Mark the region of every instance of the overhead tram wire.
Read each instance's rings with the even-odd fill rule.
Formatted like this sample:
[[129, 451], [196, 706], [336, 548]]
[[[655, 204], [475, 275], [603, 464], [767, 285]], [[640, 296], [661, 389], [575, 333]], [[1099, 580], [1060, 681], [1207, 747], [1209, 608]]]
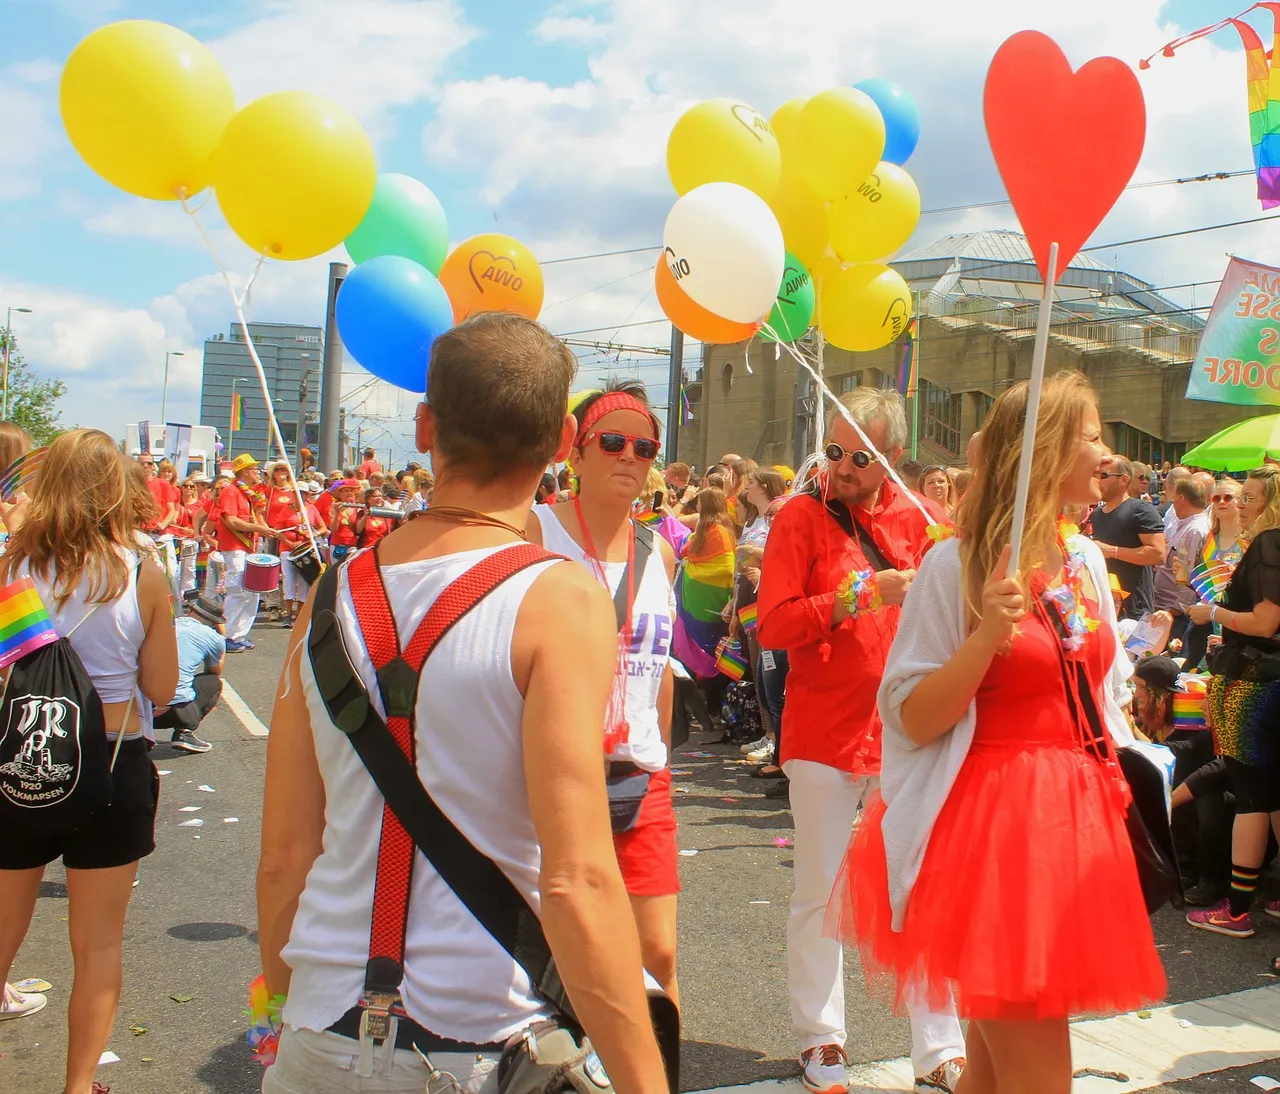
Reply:
[[[1253, 168], [1226, 172], [1213, 172], [1200, 175], [1132, 183], [1125, 187], [1125, 191], [1172, 185], [1183, 185], [1202, 182], [1218, 181], [1255, 174]], [[543, 266], [647, 252], [652, 253], [661, 250], [661, 244], [543, 260], [539, 264]], [[1011, 201], [1007, 198], [922, 210], [921, 216], [1009, 205]]]

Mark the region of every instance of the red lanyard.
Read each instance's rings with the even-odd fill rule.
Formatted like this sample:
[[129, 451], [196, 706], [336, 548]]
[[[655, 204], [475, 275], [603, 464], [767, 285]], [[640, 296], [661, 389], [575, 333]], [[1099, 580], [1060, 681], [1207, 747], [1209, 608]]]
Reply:
[[[614, 692], [617, 702], [612, 701], [605, 717], [611, 724], [606, 724], [604, 737], [606, 755], [613, 753], [618, 745], [628, 740], [630, 731], [626, 715], [626, 696], [629, 673], [628, 655], [630, 650], [634, 595], [640, 579], [634, 574], [635, 558], [634, 550], [635, 536], [628, 520], [628, 561], [621, 579], [626, 582], [625, 597], [626, 611], [620, 630]], [[574, 506], [584, 542], [584, 554], [593, 573], [609, 592], [609, 584], [603, 561], [599, 556], [582, 512], [579, 498], [575, 495]]]

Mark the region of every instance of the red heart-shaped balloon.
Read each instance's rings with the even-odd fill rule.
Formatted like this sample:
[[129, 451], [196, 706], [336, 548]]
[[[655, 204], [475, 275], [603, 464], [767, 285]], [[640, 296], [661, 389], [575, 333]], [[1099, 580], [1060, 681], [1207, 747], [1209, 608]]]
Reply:
[[1046, 279], [1050, 243], [1059, 243], [1056, 277], [1069, 264], [1117, 200], [1135, 170], [1143, 149], [1146, 127], [1145, 103], [1136, 75], [1127, 64], [1113, 57], [1094, 58], [1073, 74], [1066, 56], [1050, 37], [1035, 31], [1022, 31], [1004, 42], [991, 62], [984, 88], [984, 115], [989, 140], [999, 171], [1042, 275]]

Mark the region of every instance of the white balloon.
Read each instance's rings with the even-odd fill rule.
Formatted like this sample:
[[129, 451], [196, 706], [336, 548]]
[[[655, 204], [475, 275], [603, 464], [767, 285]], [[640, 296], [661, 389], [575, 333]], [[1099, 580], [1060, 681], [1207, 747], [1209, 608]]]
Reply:
[[665, 258], [680, 288], [696, 303], [723, 318], [738, 323], [754, 323], [766, 318], [773, 306], [785, 264], [785, 247], [777, 219], [764, 201], [748, 189], [730, 182], [712, 182], [694, 188], [678, 199], [668, 215], [664, 229]]

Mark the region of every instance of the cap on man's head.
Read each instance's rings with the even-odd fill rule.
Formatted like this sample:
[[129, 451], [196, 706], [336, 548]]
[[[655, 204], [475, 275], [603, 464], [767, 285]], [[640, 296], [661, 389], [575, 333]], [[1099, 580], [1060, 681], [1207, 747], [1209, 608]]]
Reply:
[[305, 484], [305, 489], [312, 494], [319, 494], [322, 490], [322, 485], [318, 482], [312, 480]]
[[221, 594], [214, 594], [206, 595], [202, 594], [186, 601], [186, 609], [189, 614], [212, 626], [225, 625], [224, 598]]
[[259, 467], [259, 463], [251, 454], [243, 453], [233, 460], [232, 467], [233, 474], [238, 474], [247, 469]]
[[1134, 674], [1149, 686], [1167, 691], [1176, 691], [1179, 673], [1178, 665], [1170, 658], [1162, 655], [1139, 660], [1134, 669]]

